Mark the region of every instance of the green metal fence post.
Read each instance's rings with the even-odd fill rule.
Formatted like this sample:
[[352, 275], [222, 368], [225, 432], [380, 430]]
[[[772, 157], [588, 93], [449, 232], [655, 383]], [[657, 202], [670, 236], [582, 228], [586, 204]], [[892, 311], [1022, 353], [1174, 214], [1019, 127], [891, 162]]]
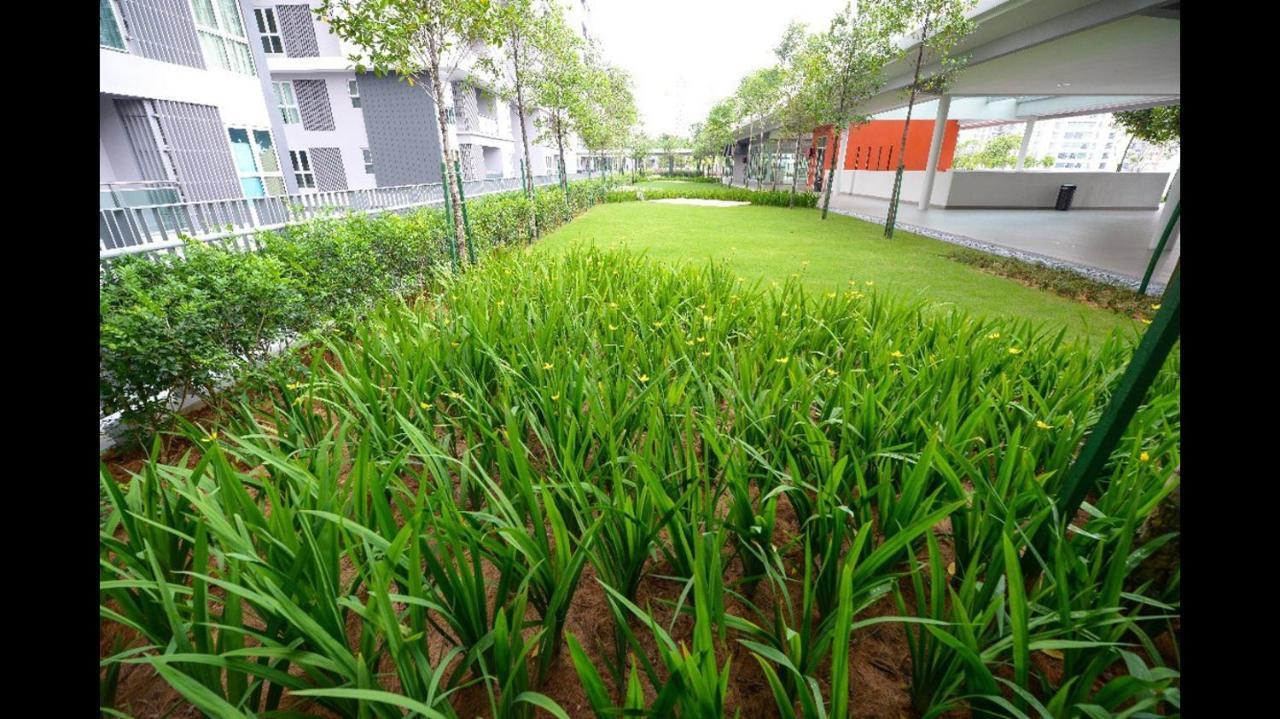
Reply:
[[454, 167], [459, 189], [459, 196], [458, 200], [460, 204], [464, 223], [464, 231], [466, 238], [466, 244], [469, 263], [474, 265], [476, 261], [473, 245], [471, 229], [469, 223], [462, 175], [460, 171], [460, 161], [456, 159]]
[[451, 253], [452, 267], [455, 272], [459, 270], [460, 260], [455, 229], [453, 221], [451, 202], [451, 196], [447, 172], [447, 165], [445, 161], [441, 161], [441, 172], [444, 201], [444, 209]]
[[[1057, 494], [1056, 504], [1059, 517], [1064, 524], [1072, 520], [1084, 499], [1100, 478], [1107, 463], [1180, 334], [1180, 272], [1175, 272], [1163, 297], [1161, 307], [1140, 342], [1102, 416], [1093, 429]], [[1035, 551], [1026, 553], [1023, 558], [1023, 569], [1028, 582], [1041, 571], [1035, 556], [1043, 556], [1048, 544], [1049, 535], [1054, 529], [1051, 523], [1044, 523], [1031, 543]]]
[[1180, 214], [1180, 198], [1173, 211], [1149, 262], [1138, 291], [1140, 293], [1145, 293], [1146, 290], [1157, 264], [1162, 254], [1174, 227], [1178, 221]]

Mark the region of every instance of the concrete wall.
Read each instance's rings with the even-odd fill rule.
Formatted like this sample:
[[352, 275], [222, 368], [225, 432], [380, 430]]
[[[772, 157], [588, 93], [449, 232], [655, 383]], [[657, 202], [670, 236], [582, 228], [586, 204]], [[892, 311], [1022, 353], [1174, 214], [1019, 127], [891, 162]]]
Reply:
[[951, 183], [945, 207], [976, 207], [1052, 208], [1055, 204], [1060, 184], [1076, 184], [1077, 188], [1072, 204], [1072, 208], [1121, 209], [1158, 209], [1169, 173], [1064, 172], [1058, 171], [1034, 171], [1012, 172], [990, 171], [957, 171]]
[[358, 78], [365, 124], [378, 187], [441, 182], [440, 164], [441, 160], [436, 107], [422, 87], [412, 87], [390, 74], [382, 78], [365, 73]]
[[[1157, 209], [1168, 178], [1167, 173], [1063, 172], [1054, 171], [951, 171], [936, 173], [931, 205], [950, 208], [1054, 208], [1060, 184], [1078, 185], [1071, 207], [1083, 209]], [[843, 193], [885, 199], [891, 196], [895, 173], [887, 171], [837, 171], [836, 190]], [[913, 203], [918, 199], [924, 176], [922, 171], [904, 172], [901, 197]]]

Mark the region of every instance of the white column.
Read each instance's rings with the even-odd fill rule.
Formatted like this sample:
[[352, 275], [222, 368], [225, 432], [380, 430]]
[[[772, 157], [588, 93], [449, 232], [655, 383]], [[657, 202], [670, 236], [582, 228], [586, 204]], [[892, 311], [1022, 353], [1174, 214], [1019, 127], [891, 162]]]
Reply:
[[951, 99], [951, 95], [942, 95], [939, 100], [924, 179], [919, 205], [922, 210], [928, 210], [933, 188]]
[[[1155, 249], [1174, 209], [1180, 199], [1180, 166], [1173, 176], [1167, 190], [1166, 201], [1161, 211], [1153, 234], [1149, 243], [1148, 249]], [[1165, 249], [1166, 254], [1175, 246], [1175, 242], [1180, 239], [1180, 219], [1174, 228]]]
[[1036, 122], [1034, 117], [1026, 121], [1022, 140], [1017, 158], [1016, 171], [1022, 171], [1024, 167], [1025, 158], [1029, 147]]

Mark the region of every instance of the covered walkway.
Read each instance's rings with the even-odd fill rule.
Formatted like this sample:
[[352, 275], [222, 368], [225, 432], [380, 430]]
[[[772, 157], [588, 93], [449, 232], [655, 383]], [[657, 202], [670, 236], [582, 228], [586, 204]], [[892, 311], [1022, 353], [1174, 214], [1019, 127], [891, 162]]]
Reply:
[[[1160, 210], [1069, 210], [945, 209], [934, 207], [923, 211], [914, 203], [900, 202], [896, 227], [947, 241], [1054, 266], [1073, 269], [1100, 280], [1118, 282], [1137, 288], [1152, 253], [1151, 238], [1160, 232]], [[833, 192], [831, 210], [883, 224], [887, 209], [887, 200]], [[1175, 245], [1164, 252], [1152, 278], [1152, 290], [1160, 291], [1169, 278], [1181, 250]]]

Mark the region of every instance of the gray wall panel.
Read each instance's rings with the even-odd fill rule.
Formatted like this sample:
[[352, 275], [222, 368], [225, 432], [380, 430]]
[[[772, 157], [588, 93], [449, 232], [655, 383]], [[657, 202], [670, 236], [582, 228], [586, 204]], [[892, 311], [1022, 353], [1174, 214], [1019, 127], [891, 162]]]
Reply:
[[311, 163], [315, 173], [317, 189], [322, 191], [347, 189], [347, 183], [340, 148], [336, 147], [319, 147], [310, 149]]
[[294, 80], [293, 84], [304, 128], [308, 130], [330, 131], [335, 130], [335, 125], [325, 80], [309, 80]]
[[147, 101], [138, 99], [116, 99], [114, 105], [124, 126], [132, 154], [137, 163], [141, 179], [163, 181], [173, 179], [166, 168], [166, 162], [156, 141], [154, 129], [152, 125], [153, 115], [146, 106]]
[[205, 68], [204, 60], [190, 7], [189, 0], [119, 0], [119, 6], [128, 37], [127, 41], [130, 51], [147, 58], [199, 68]]
[[380, 79], [371, 73], [358, 76], [358, 83], [369, 146], [376, 171], [376, 182], [378, 187], [441, 182], [440, 166], [441, 158], [436, 107], [422, 83], [412, 88], [392, 74]]
[[276, 5], [276, 13], [287, 57], [318, 57], [319, 53], [313, 16], [308, 5]]
[[226, 130], [217, 107], [155, 99], [154, 103], [161, 132], [169, 148], [169, 154], [188, 200], [204, 200], [238, 198], [243, 194], [232, 156]]

